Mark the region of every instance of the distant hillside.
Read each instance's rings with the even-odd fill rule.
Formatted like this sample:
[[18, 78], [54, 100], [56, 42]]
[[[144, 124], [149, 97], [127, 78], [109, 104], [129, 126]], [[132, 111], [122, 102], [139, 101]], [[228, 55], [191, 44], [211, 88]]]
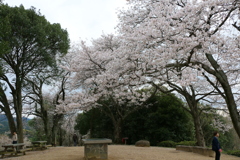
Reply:
[[[0, 115], [0, 134], [4, 134], [5, 132], [9, 132], [10, 130], [9, 129], [8, 120], [6, 116], [7, 115], [1, 114]], [[24, 117], [23, 118], [24, 129], [29, 129], [28, 123], [29, 119], [30, 121], [31, 119]]]
[[3, 121], [7, 121], [7, 117], [3, 114], [0, 114], [0, 122]]

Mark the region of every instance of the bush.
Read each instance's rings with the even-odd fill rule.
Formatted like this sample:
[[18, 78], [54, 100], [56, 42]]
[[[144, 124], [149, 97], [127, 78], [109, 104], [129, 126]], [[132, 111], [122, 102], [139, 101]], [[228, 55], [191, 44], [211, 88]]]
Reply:
[[176, 143], [172, 141], [163, 141], [159, 143], [158, 142], [158, 146], [165, 147], [176, 147]]
[[183, 141], [179, 142], [175, 145], [179, 145], [192, 146], [196, 146], [196, 142], [194, 141]]
[[240, 151], [239, 150], [237, 151], [227, 151], [227, 154], [235, 156], [240, 157]]

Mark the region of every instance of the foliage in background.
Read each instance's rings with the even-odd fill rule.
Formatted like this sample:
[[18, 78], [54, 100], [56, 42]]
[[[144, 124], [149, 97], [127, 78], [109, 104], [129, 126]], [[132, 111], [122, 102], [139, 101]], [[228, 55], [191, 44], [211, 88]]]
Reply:
[[74, 128], [75, 130], [79, 130], [79, 132], [82, 136], [83, 135], [87, 134], [90, 129], [90, 131], [91, 137], [96, 138], [109, 138], [113, 139], [113, 125], [110, 119], [98, 108], [94, 108], [86, 112], [84, 112], [78, 115], [76, 120], [76, 124]]
[[[47, 139], [47, 137], [44, 130], [44, 127], [42, 119], [38, 117], [36, 117], [29, 121], [29, 123], [30, 129], [25, 131], [25, 135], [32, 141], [46, 141]], [[63, 146], [61, 145], [70, 146], [72, 143], [72, 134], [74, 133], [69, 133], [66, 127], [63, 127], [63, 126], [62, 122], [59, 126], [59, 127], [56, 134], [56, 145]], [[48, 135], [51, 136], [51, 135], [52, 134]], [[51, 121], [50, 123], [52, 123]]]
[[124, 136], [129, 137], [130, 143], [134, 143], [140, 139], [146, 139], [150, 141], [151, 145], [157, 145], [158, 142], [169, 140], [177, 142], [185, 140], [193, 140], [194, 136], [194, 130], [191, 117], [184, 109], [180, 107], [183, 102], [174, 95], [172, 94], [164, 95], [166, 94], [155, 95], [152, 99], [150, 99], [148, 103], [152, 105], [147, 108], [142, 108], [144, 109], [139, 110], [128, 117], [124, 124]]
[[170, 148], [176, 147], [176, 142], [172, 141], [163, 141], [159, 143], [158, 142], [157, 146], [166, 147], [172, 147]]
[[228, 151], [226, 152], [227, 154], [235, 156], [240, 157], [240, 151], [238, 150], [234, 150], [232, 151]]
[[196, 146], [196, 143], [198, 142], [194, 141], [183, 141], [179, 142], [169, 141], [161, 141], [163, 142], [159, 142], [157, 145], [157, 146], [166, 147], [176, 147], [176, 145], [193, 146]]
[[31, 128], [30, 132], [29, 130], [28, 133], [31, 141], [35, 141], [46, 140], [46, 137], [44, 133], [44, 129], [42, 121], [40, 118], [33, 118], [33, 119], [28, 122], [30, 123], [28, 123]]
[[[147, 107], [140, 109], [128, 116], [121, 126], [123, 126], [122, 137], [128, 137], [127, 143], [132, 144], [141, 139], [149, 140], [151, 145], [157, 145], [158, 142], [166, 140], [170, 140], [178, 142], [184, 140], [192, 140], [193, 136], [193, 127], [190, 115], [186, 112], [179, 106], [182, 102], [176, 97], [172, 94], [168, 95], [158, 95], [148, 101]], [[113, 125], [108, 117], [98, 108], [95, 108], [90, 110], [79, 115], [76, 123], [75, 130], [80, 130], [80, 134], [86, 134], [90, 129], [91, 137], [96, 138], [112, 138], [113, 132]]]
[[[24, 139], [22, 119], [23, 113], [23, 109], [25, 97], [28, 93], [22, 91], [26, 77], [35, 73], [39, 74], [42, 73], [45, 68], [56, 66], [56, 56], [60, 56], [64, 55], [68, 52], [70, 40], [69, 39], [67, 30], [61, 28], [61, 25], [57, 23], [52, 24], [46, 20], [46, 18], [38, 11], [33, 6], [29, 9], [25, 9], [23, 5], [12, 7], [8, 6], [8, 4], [0, 4], [0, 30], [0, 41], [0, 47], [4, 45], [6, 47], [0, 50], [3, 54], [1, 52], [0, 61], [0, 110], [7, 116], [9, 125], [11, 132], [17, 131], [18, 135], [18, 141], [22, 143]], [[14, 117], [16, 117], [16, 124], [14, 121]]]
[[224, 151], [225, 150], [229, 150], [236, 149], [240, 147], [239, 142], [240, 142], [238, 137], [237, 139], [237, 135], [231, 124], [231, 122], [229, 118], [220, 114], [217, 113], [216, 110], [212, 110], [207, 113], [202, 113], [201, 116], [201, 124], [204, 131], [204, 137], [206, 142], [206, 146], [209, 147], [211, 147], [212, 143], [213, 133], [214, 131], [218, 131], [220, 134], [219, 140]]
[[175, 145], [179, 145], [192, 146], [196, 146], [196, 141], [182, 141], [180, 142], [179, 142]]

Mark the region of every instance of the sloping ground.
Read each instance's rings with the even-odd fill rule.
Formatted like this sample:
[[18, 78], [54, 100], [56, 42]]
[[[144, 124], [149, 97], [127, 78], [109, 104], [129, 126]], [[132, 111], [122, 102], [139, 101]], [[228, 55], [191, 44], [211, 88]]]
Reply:
[[[209, 157], [198, 154], [187, 152], [181, 151], [177, 151], [177, 150], [173, 148], [151, 147], [138, 147], [126, 145], [109, 145], [108, 148], [108, 159], [111, 160], [214, 160], [214, 158], [213, 157]], [[10, 160], [84, 160], [84, 148], [85, 147], [82, 146], [78, 147], [50, 147], [49, 149], [42, 151], [32, 151], [26, 152], [26, 155], [9, 158], [5, 158], [3, 159]], [[240, 158], [223, 154], [221, 156], [221, 160], [240, 160]]]

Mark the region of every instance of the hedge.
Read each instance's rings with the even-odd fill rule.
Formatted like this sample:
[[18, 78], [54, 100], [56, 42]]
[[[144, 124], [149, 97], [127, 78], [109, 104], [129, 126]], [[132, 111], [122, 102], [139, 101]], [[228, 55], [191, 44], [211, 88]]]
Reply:
[[175, 145], [179, 145], [192, 146], [196, 146], [196, 142], [194, 141], [183, 141], [179, 142]]
[[163, 147], [176, 147], [176, 143], [172, 141], [163, 141], [159, 143], [156, 145]]
[[238, 150], [234, 150], [236, 151], [228, 151], [226, 152], [227, 154], [235, 156], [240, 157], [240, 151]]

